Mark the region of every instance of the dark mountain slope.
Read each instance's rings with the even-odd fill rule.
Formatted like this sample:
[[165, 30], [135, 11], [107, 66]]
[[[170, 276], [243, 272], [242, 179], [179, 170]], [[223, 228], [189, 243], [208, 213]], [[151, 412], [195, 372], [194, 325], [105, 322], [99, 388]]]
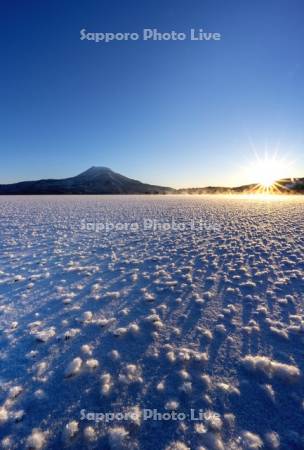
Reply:
[[172, 188], [146, 184], [136, 180], [131, 179], [115, 172], [108, 168], [104, 167], [91, 167], [90, 169], [74, 177], [56, 180], [52, 179], [33, 181], [28, 181], [12, 184], [4, 185], [0, 185], [0, 194], [13, 194], [17, 195], [32, 194], [41, 195], [52, 194], [146, 194], [174, 192]]

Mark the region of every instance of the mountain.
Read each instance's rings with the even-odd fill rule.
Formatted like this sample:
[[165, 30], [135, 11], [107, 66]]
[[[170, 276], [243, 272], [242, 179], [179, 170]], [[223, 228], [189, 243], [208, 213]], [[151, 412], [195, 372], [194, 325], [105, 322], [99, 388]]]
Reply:
[[[259, 185], [253, 184], [235, 187], [227, 187], [213, 186], [198, 188], [193, 188], [175, 189], [168, 187], [157, 186], [143, 183], [137, 180], [132, 179], [117, 173], [106, 167], [93, 167], [74, 177], [63, 179], [52, 179], [33, 181], [26, 181], [12, 184], [0, 185], [0, 195], [23, 195], [27, 194], [38, 195], [75, 194], [146, 194], [213, 194], [228, 193], [234, 194], [259, 192]], [[285, 194], [304, 193], [304, 178], [293, 179], [287, 178], [277, 182], [276, 192]]]
[[131, 179], [115, 172], [108, 168], [104, 167], [93, 167], [74, 177], [63, 179], [50, 179], [34, 181], [26, 181], [12, 184], [0, 185], [0, 195], [23, 195], [27, 194], [38, 195], [69, 194], [161, 194], [174, 192], [174, 188], [157, 186], [146, 184], [136, 180]]

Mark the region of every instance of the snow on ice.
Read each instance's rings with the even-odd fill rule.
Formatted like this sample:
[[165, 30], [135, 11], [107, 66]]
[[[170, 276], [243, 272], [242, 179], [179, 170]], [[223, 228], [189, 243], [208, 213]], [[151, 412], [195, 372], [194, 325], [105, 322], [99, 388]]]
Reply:
[[[7, 449], [136, 449], [185, 450], [300, 449], [304, 447], [304, 197], [277, 197], [273, 200], [222, 196], [129, 196], [83, 197], [0, 197], [0, 447]], [[154, 409], [163, 414], [185, 414], [184, 420], [145, 420], [144, 409]], [[107, 231], [101, 227], [89, 230], [81, 225], [85, 223], [138, 223], [137, 228], [117, 227]], [[145, 229], [143, 223], [147, 221], [185, 224], [181, 227]], [[108, 413], [114, 414], [112, 421], [82, 419], [82, 410], [96, 417]], [[189, 419], [190, 409], [208, 414], [196, 420]], [[187, 225], [190, 221], [207, 225], [196, 229]], [[128, 414], [128, 420], [119, 420], [119, 414]]]

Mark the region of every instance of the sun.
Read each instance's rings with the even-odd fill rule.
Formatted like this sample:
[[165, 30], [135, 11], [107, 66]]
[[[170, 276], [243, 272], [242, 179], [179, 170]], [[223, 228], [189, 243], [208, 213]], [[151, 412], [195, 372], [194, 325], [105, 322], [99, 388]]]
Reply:
[[256, 183], [252, 190], [256, 193], [269, 194], [279, 192], [281, 186], [279, 181], [287, 177], [288, 176], [287, 172], [290, 167], [291, 163], [283, 158], [279, 158], [277, 154], [270, 155], [267, 153], [262, 157], [256, 155], [256, 160], [251, 163], [249, 167], [249, 174], [252, 181]]
[[286, 165], [283, 160], [279, 160], [274, 156], [270, 157], [267, 155], [262, 159], [258, 157], [256, 161], [251, 165], [252, 179], [261, 186], [265, 188], [269, 188], [277, 182], [280, 178], [284, 177], [284, 170], [286, 169]]

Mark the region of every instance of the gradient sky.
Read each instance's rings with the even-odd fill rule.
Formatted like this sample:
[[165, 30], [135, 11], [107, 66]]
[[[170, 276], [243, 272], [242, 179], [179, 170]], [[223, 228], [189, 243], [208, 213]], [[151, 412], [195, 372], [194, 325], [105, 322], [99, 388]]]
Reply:
[[[253, 146], [260, 155], [267, 145], [270, 153], [278, 148], [279, 154], [295, 162], [290, 175], [304, 176], [304, 65], [304, 0], [98, 0], [78, 1], [56, 0], [1, 0], [1, 21], [0, 147], [0, 183], [50, 177], [58, 178], [75, 175], [94, 165], [107, 166], [123, 174], [146, 182], [174, 186], [232, 185], [254, 181], [241, 169], [254, 159]], [[143, 28], [188, 32], [191, 27], [222, 33], [222, 42], [118, 42], [103, 44], [79, 40], [81, 28], [97, 32], [141, 32]]]

